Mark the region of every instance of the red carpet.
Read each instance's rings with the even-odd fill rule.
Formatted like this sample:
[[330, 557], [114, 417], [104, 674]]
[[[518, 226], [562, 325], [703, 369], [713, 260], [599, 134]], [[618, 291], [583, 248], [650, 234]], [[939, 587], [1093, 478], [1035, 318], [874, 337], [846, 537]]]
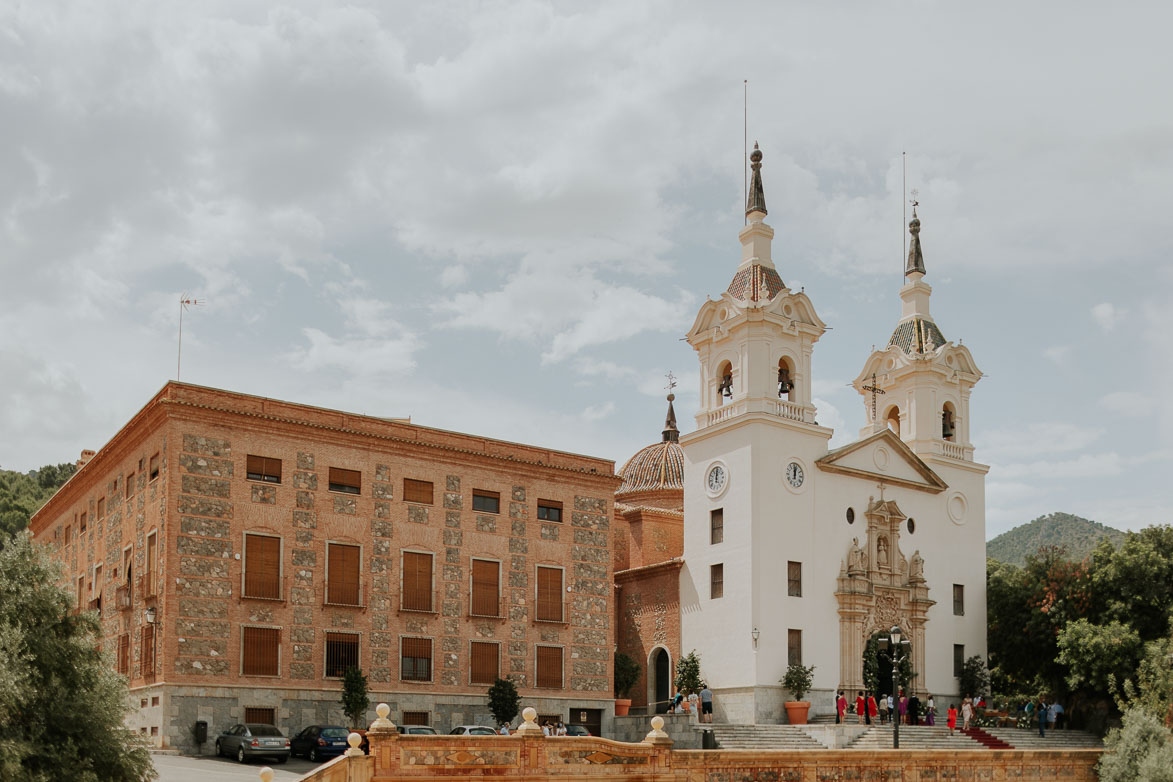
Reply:
[[989, 749], [1013, 749], [1013, 745], [996, 737], [977, 727], [972, 727], [968, 729], [960, 729], [960, 732], [970, 737], [979, 742]]

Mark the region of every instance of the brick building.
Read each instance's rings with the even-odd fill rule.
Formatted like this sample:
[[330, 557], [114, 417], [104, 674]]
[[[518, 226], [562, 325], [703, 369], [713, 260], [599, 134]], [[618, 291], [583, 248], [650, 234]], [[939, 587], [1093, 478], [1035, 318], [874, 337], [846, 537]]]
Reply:
[[194, 722], [207, 720], [210, 737], [240, 720], [272, 721], [289, 733], [312, 723], [341, 721], [340, 678], [345, 667], [356, 664], [368, 674], [373, 700], [389, 702], [397, 722], [427, 722], [444, 731], [456, 724], [490, 721], [484, 692], [497, 675], [513, 677], [526, 704], [565, 720], [608, 729], [613, 709], [610, 668], [613, 648], [612, 495], [618, 483], [611, 461], [174, 382], [169, 383], [98, 452], [84, 454], [82, 468], [31, 520], [35, 540], [52, 546], [81, 607], [100, 611], [104, 643], [127, 678], [137, 706], [131, 725], [163, 745], [191, 749]]
[[684, 460], [672, 402], [675, 397], [668, 395], [668, 411], [661, 440], [638, 451], [620, 470], [622, 482], [615, 494], [614, 553], [617, 648], [641, 664], [641, 676], [631, 693], [632, 705], [663, 713], [672, 694], [676, 662], [681, 654], [679, 573], [683, 563]]

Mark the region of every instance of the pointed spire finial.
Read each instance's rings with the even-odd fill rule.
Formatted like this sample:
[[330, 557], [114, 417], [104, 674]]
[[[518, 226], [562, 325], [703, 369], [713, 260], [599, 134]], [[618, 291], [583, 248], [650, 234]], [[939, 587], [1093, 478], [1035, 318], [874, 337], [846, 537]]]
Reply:
[[746, 207], [746, 215], [756, 212], [767, 214], [763, 187], [760, 170], [763, 156], [755, 140], [754, 150], [750, 155], [752, 173], [750, 187]]
[[916, 209], [919, 205], [917, 198], [918, 192], [915, 188], [912, 192], [913, 198], [912, 202], [913, 212], [912, 220], [908, 223], [911, 236], [905, 271], [906, 277], [913, 273], [919, 273], [923, 275], [926, 274], [919, 234], [921, 225]]
[[667, 381], [666, 388], [669, 392], [667, 396], [668, 406], [663, 434], [663, 442], [678, 442], [679, 436], [673, 404], [675, 396], [672, 392], [676, 384], [676, 377], [669, 371], [666, 376]]

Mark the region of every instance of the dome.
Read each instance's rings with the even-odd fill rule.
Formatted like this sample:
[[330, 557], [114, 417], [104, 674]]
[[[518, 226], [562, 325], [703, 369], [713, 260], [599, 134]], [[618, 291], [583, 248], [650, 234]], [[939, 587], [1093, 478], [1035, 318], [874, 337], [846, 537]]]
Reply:
[[683, 490], [684, 482], [684, 461], [683, 450], [678, 442], [669, 440], [650, 445], [637, 452], [623, 467], [620, 472], [623, 482], [616, 491], [616, 496], [639, 492], [670, 490]]
[[902, 322], [896, 328], [889, 341], [889, 346], [895, 345], [906, 353], [932, 353], [947, 342], [939, 328], [932, 320], [918, 316], [912, 319]]

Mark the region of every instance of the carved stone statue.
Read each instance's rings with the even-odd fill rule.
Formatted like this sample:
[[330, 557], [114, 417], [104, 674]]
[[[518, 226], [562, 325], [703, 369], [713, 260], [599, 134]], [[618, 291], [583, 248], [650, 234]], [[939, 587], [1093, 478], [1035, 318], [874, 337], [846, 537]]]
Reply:
[[880, 536], [877, 542], [877, 562], [879, 567], [886, 568], [889, 563], [889, 559], [888, 546], [886, 537]]
[[861, 574], [865, 572], [867, 567], [867, 557], [866, 553], [860, 545], [857, 538], [853, 537], [852, 544], [848, 554], [848, 574]]
[[921, 582], [925, 581], [923, 571], [924, 561], [917, 549], [912, 556], [909, 577], [910, 582]]

